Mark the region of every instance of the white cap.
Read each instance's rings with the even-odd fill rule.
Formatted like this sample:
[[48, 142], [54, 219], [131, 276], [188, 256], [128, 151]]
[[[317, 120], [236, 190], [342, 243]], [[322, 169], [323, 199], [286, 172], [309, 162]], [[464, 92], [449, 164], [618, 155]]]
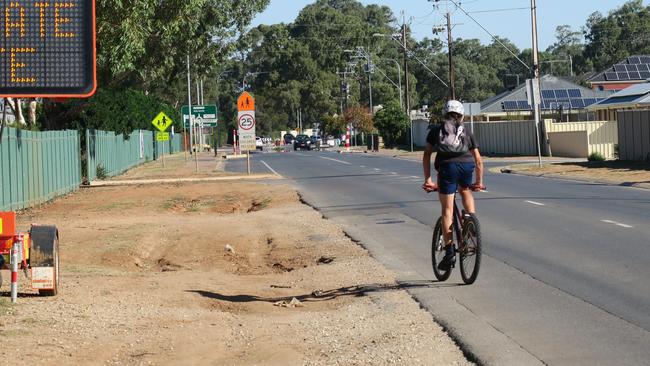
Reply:
[[457, 114], [464, 115], [464, 107], [462, 103], [456, 100], [449, 100], [446, 104], [444, 109], [444, 113], [446, 114], [452, 112], [459, 113]]

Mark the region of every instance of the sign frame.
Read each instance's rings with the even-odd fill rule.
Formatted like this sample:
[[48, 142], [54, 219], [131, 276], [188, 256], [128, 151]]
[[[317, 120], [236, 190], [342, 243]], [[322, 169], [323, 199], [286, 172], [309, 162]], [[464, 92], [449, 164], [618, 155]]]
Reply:
[[[215, 105], [199, 105], [197, 106], [192, 106], [192, 110], [193, 120], [196, 125], [196, 121], [199, 117], [208, 122], [202, 122], [204, 127], [218, 127], [218, 107]], [[183, 123], [186, 128], [190, 128], [189, 106], [185, 105], [181, 107], [181, 114]], [[197, 113], [197, 109], [203, 109], [206, 113], [208, 108], [214, 108], [214, 118], [205, 118], [205, 115], [211, 115], [207, 113], [201, 114]]]
[[96, 0], [91, 0], [89, 6], [83, 18], [89, 17], [82, 26], [84, 32], [90, 32], [81, 36], [81, 43], [86, 51], [83, 67], [91, 67], [86, 78], [84, 88], [63, 87], [59, 88], [47, 87], [8, 87], [0, 86], [0, 98], [50, 98], [57, 99], [78, 98], [82, 99], [91, 97], [97, 90], [98, 85], [97, 80], [97, 48], [96, 35], [97, 31], [96, 18]]

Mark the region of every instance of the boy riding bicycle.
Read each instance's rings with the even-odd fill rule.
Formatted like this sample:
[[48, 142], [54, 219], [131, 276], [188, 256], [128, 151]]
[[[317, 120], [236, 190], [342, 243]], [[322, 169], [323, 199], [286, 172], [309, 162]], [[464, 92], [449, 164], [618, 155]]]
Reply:
[[[425, 181], [422, 187], [428, 193], [438, 191], [441, 205], [443, 234], [445, 246], [445, 256], [437, 267], [442, 270], [448, 270], [455, 262], [456, 255], [452, 237], [453, 205], [456, 190], [460, 193], [465, 211], [471, 214], [475, 214], [475, 206], [472, 191], [483, 190], [483, 165], [479, 149], [472, 132], [466, 129], [463, 123], [464, 107], [458, 100], [449, 100], [444, 107], [445, 120], [432, 128], [428, 135], [426, 148], [423, 157], [423, 166]], [[437, 151], [434, 166], [438, 174], [437, 183], [434, 183], [431, 177], [431, 156], [434, 151]], [[474, 169], [476, 173], [476, 181], [472, 184]]]

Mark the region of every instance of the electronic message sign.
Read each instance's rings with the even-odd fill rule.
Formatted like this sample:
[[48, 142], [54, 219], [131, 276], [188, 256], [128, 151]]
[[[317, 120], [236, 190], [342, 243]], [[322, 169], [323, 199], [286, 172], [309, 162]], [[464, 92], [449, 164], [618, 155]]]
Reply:
[[95, 0], [0, 0], [0, 77], [0, 97], [90, 97], [96, 89]]

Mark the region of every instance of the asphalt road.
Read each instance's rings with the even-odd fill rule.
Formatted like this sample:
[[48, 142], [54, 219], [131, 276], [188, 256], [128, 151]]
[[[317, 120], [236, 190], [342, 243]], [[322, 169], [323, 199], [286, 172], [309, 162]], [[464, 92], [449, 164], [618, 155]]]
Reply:
[[[440, 213], [436, 197], [421, 191], [422, 175], [420, 162], [365, 154], [340, 154], [328, 152], [294, 152], [279, 154], [258, 154], [253, 156], [253, 169], [257, 172], [275, 172], [285, 177], [297, 187], [304, 199], [330, 219], [342, 224], [350, 236], [358, 240], [377, 258], [397, 272], [403, 284], [459, 342], [468, 355], [486, 364], [613, 365], [640, 365], [650, 363], [650, 191], [632, 188], [561, 180], [486, 173], [488, 192], [477, 194], [478, 216], [482, 226], [484, 259], [478, 281], [473, 286], [462, 286], [457, 270], [447, 283], [434, 283], [430, 259], [430, 246], [432, 227]], [[244, 161], [233, 161], [226, 164], [229, 171], [245, 171]]]

